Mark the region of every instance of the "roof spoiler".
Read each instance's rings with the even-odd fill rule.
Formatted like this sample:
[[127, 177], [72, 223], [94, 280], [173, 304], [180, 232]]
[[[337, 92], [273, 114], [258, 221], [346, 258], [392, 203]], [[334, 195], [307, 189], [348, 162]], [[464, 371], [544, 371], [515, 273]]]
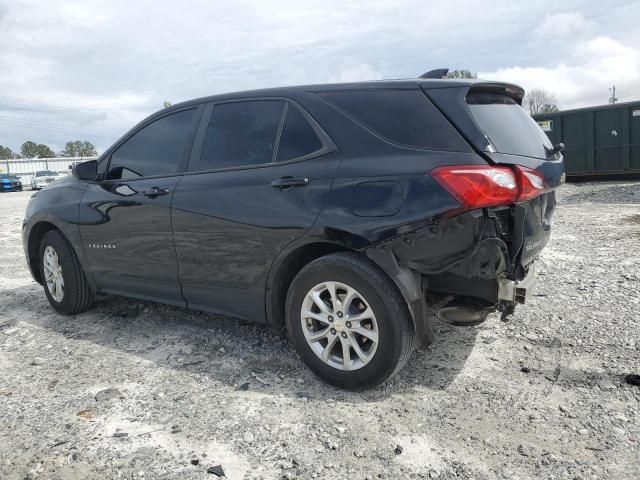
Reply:
[[447, 74], [448, 74], [449, 70], [448, 68], [443, 68], [439, 69], [436, 69], [428, 71], [419, 76], [419, 78], [432, 79], [441, 79], [446, 78]]
[[488, 92], [497, 93], [509, 96], [519, 104], [521, 105], [525, 94], [524, 89], [520, 86], [508, 83], [488, 82], [480, 82], [472, 85], [469, 89], [467, 95], [477, 92]]

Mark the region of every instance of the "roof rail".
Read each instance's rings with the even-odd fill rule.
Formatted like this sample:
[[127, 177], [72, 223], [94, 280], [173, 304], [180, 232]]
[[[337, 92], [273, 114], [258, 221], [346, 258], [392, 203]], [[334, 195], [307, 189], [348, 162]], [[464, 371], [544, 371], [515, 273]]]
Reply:
[[436, 69], [426, 72], [419, 76], [419, 78], [432, 79], [440, 79], [445, 78], [450, 69], [447, 68], [443, 68], [439, 69]]

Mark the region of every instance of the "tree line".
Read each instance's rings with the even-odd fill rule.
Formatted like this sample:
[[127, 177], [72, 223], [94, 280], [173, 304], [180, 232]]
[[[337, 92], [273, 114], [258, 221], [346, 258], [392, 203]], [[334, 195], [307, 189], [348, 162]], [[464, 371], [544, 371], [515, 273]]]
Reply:
[[34, 142], [29, 140], [23, 143], [19, 152], [14, 152], [8, 147], [0, 145], [0, 160], [27, 158], [53, 158], [57, 156], [64, 157], [86, 157], [97, 156], [97, 151], [95, 147], [91, 142], [78, 140], [66, 142], [65, 149], [57, 154], [47, 145]]

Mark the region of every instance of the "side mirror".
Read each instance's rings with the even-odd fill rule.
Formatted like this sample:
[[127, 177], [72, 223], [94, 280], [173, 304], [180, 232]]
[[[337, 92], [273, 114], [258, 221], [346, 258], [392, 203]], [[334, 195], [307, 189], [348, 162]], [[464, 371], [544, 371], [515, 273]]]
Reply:
[[75, 164], [72, 168], [72, 175], [77, 178], [81, 180], [96, 180], [98, 171], [98, 164], [96, 160], [92, 160], [84, 162]]

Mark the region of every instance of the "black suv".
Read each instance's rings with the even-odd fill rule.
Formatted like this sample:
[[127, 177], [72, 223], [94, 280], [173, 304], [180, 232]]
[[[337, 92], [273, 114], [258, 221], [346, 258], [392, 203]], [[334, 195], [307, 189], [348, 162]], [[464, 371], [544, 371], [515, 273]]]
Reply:
[[420, 78], [408, 80], [279, 88], [213, 96], [185, 102], [157, 112], [129, 131], [97, 160], [75, 165], [72, 175], [33, 195], [23, 225], [23, 245], [31, 271], [57, 312], [72, 314], [88, 309], [97, 293], [110, 293], [225, 314], [287, 328], [300, 357], [322, 379], [344, 388], [363, 389], [383, 383], [402, 367], [415, 347], [427, 345], [433, 337], [426, 305], [439, 305], [438, 317], [450, 323], [471, 324], [483, 321], [488, 311], [512, 312], [516, 303], [524, 303], [534, 279], [534, 259], [548, 242], [556, 190], [563, 178], [562, 145], [554, 146], [520, 105], [524, 90], [512, 84]]

